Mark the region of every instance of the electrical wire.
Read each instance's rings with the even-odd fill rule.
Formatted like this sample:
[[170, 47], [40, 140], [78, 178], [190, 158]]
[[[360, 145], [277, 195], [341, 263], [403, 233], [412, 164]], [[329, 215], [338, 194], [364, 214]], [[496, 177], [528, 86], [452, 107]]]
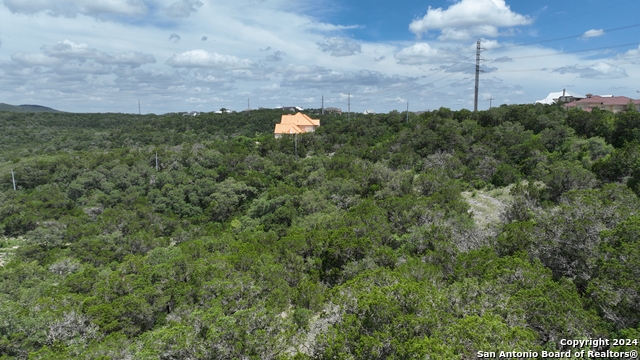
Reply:
[[[475, 64], [425, 84], [415, 86], [412, 84], [406, 84], [412, 88], [405, 91], [398, 92], [398, 88], [386, 89], [369, 95], [374, 95], [365, 97], [367, 101], [381, 100], [388, 99], [388, 96], [379, 96], [383, 94], [392, 93], [397, 97], [420, 90], [437, 82], [462, 73], [467, 70], [476, 66]], [[601, 50], [606, 50], [630, 46], [636, 46], [636, 42], [583, 49], [543, 54], [516, 57], [510, 58], [514, 60], [535, 58], [568, 54]], [[518, 47], [551, 42], [570, 39], [581, 37], [584, 34], [576, 34], [574, 35], [566, 36], [538, 41], [499, 47], [491, 50], [503, 50]], [[547, 71], [552, 69], [546, 68], [539, 68], [535, 69], [524, 69], [500, 70], [492, 71], [492, 73], [521, 72], [538, 71]], [[602, 30], [607, 33], [640, 27], [640, 23], [638, 23]], [[464, 62], [460, 61], [447, 67], [444, 67], [423, 77], [423, 79], [447, 70], [455, 66]], [[453, 85], [460, 82], [453, 82], [446, 85], [435, 88], [421, 93], [422, 95], [429, 94], [442, 89]], [[633, 63], [633, 61], [625, 61], [621, 62], [609, 63], [613, 65], [620, 64]], [[605, 9], [624, 4], [637, 1], [635, 0], [618, 4], [604, 8]], [[593, 65], [582, 65], [586, 69]], [[465, 60], [470, 59], [468, 56]], [[600, 11], [601, 9], [593, 11]]]

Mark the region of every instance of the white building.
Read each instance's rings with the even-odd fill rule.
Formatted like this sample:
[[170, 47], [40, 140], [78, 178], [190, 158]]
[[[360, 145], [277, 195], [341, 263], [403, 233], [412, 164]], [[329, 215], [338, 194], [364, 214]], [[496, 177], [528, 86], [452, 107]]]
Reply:
[[546, 98], [541, 100], [538, 100], [534, 103], [549, 104], [553, 104], [559, 102], [557, 101], [568, 103], [566, 102], [571, 102], [585, 98], [585, 96], [574, 93], [563, 89], [563, 91], [550, 93]]

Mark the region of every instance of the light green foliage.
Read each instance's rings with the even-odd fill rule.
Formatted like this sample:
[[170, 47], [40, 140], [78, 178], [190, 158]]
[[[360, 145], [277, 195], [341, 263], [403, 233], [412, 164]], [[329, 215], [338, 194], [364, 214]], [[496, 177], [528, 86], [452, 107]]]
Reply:
[[[10, 252], [0, 267], [0, 359], [78, 359], [456, 359], [476, 357], [476, 351], [557, 349], [559, 338], [637, 336], [639, 259], [637, 242], [639, 162], [636, 113], [580, 112], [555, 106], [507, 105], [476, 113], [443, 108], [407, 118], [399, 113], [355, 116], [309, 114], [323, 124], [313, 133], [299, 136], [297, 158], [292, 137], [274, 139], [272, 132], [282, 113], [272, 110], [184, 117], [175, 114], [140, 116], [121, 114], [0, 114], [0, 235], [0, 252]], [[18, 189], [13, 191], [10, 170], [15, 170]]]

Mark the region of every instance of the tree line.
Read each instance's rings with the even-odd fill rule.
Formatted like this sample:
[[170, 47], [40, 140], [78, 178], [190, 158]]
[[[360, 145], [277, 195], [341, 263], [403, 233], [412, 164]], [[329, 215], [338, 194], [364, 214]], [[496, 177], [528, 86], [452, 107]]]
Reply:
[[[477, 351], [561, 351], [561, 338], [638, 338], [640, 334], [639, 242], [640, 114], [632, 109], [617, 114], [596, 110], [589, 112], [541, 104], [503, 106], [476, 113], [443, 108], [419, 115], [394, 112], [363, 115], [349, 121], [345, 116], [309, 114], [322, 120], [317, 132], [299, 135], [296, 157], [293, 137], [273, 138], [273, 129], [282, 112], [271, 110], [183, 117], [176, 114], [156, 115], [41, 113], [0, 113], [0, 233], [9, 259], [0, 269], [0, 359], [127, 358], [153, 359], [214, 358], [298, 359], [363, 358], [369, 359], [474, 358]], [[481, 193], [502, 188], [510, 197], [495, 221], [483, 226], [464, 192]], [[15, 172], [18, 189], [13, 191], [10, 169]]]

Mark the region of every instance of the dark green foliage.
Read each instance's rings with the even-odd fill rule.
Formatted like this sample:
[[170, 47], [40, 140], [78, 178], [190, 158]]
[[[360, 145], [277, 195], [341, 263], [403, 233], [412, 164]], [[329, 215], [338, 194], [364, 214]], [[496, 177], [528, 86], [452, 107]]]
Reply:
[[[512, 105], [474, 113], [443, 108], [416, 116], [395, 112], [373, 115], [314, 115], [322, 124], [315, 133], [299, 135], [297, 157], [293, 137], [274, 139], [272, 132], [282, 112], [271, 110], [183, 117], [176, 114], [156, 115], [36, 113], [23, 115], [0, 113], [0, 255], [0, 358], [69, 359], [135, 358], [140, 359], [315, 359], [344, 358], [365, 359], [472, 358], [480, 350], [556, 350], [560, 339], [638, 335], [638, 200], [634, 192], [640, 192], [636, 113], [566, 111], [559, 106]], [[488, 198], [500, 213], [486, 229], [478, 221], [477, 205]], [[503, 203], [486, 195], [496, 186], [507, 196]], [[16, 173], [17, 192], [11, 184], [11, 168]]]

